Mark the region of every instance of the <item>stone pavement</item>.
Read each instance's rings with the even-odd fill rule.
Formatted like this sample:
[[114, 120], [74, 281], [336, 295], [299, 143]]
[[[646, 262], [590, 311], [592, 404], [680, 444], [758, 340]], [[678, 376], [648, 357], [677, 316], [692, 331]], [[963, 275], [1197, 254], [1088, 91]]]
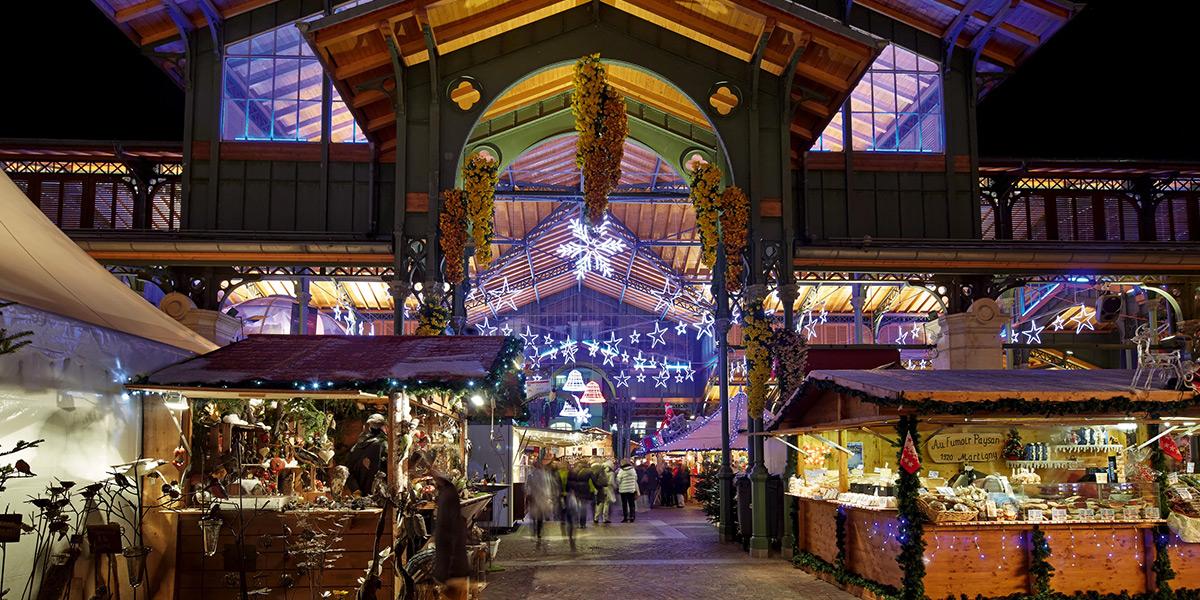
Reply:
[[583, 530], [576, 530], [576, 548], [573, 552], [558, 522], [546, 522], [544, 540], [539, 544], [532, 537], [532, 528], [524, 526], [502, 537], [494, 564], [506, 571], [490, 573], [482, 600], [627, 600], [759, 599], [852, 600], [852, 596], [795, 568], [777, 556], [767, 559], [751, 559], [740, 544], [718, 542], [715, 527], [706, 521], [701, 511], [692, 505], [683, 509], [659, 508], [647, 511], [639, 510], [636, 523], [621, 524], [619, 506], [613, 524], [589, 525]]

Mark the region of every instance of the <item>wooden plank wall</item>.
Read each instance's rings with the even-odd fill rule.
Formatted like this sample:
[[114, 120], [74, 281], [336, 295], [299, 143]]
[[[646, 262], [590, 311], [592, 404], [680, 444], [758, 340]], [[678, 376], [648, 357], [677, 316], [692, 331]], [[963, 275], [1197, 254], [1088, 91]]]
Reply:
[[[313, 513], [262, 513], [245, 525], [247, 551], [258, 550], [257, 570], [248, 573], [250, 591], [270, 587], [270, 593], [258, 597], [267, 600], [287, 600], [295, 596], [295, 590], [306, 590], [311, 579], [308, 573], [301, 574], [297, 567], [302, 558], [294, 549], [289, 552], [289, 546], [294, 546], [304, 534], [306, 522], [325, 531], [340, 532], [341, 541], [330, 545], [338, 551], [328, 553], [334, 564], [324, 569], [320, 579], [320, 589], [331, 592], [348, 591], [352, 595], [373, 556], [373, 546], [380, 510]], [[211, 557], [205, 555], [199, 521], [202, 515], [197, 510], [180, 513], [177, 551], [176, 598], [180, 600], [201, 600], [234, 599], [240, 597], [237, 582], [225, 580], [227, 573], [236, 572], [225, 569], [224, 548], [235, 543], [231, 526], [236, 527], [236, 521], [228, 521], [221, 531], [217, 553]], [[391, 580], [385, 576], [379, 598], [392, 598]], [[281, 577], [287, 573], [293, 577], [292, 591], [280, 587]], [[386, 527], [379, 548], [391, 545], [390, 528]], [[291, 535], [282, 537], [286, 527]], [[270, 540], [268, 547], [264, 547], [264, 539]], [[345, 526], [337, 525], [344, 517]]]

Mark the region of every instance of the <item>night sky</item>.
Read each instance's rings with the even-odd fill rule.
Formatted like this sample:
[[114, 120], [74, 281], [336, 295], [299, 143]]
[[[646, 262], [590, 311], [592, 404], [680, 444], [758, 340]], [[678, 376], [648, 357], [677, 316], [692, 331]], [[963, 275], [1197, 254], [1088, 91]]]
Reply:
[[[980, 155], [998, 157], [1200, 160], [1195, 140], [1200, 137], [1194, 43], [1200, 35], [1195, 29], [1196, 15], [1181, 12], [1189, 2], [1140, 3], [1109, 0], [1092, 3], [978, 106]], [[0, 124], [0, 137], [114, 140], [182, 140], [183, 93], [126, 38], [89, 0], [22, 1], [5, 6], [9, 26], [0, 38], [6, 82], [0, 100], [6, 110]], [[1153, 12], [1132, 7], [1158, 6]]]

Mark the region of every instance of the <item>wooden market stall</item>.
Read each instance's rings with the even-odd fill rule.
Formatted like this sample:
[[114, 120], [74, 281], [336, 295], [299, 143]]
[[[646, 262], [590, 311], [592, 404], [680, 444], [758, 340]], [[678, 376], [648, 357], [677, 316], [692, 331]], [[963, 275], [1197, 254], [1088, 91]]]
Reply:
[[[1196, 514], [1180, 497], [1190, 498], [1190, 462], [1165, 459], [1176, 445], [1169, 433], [1194, 429], [1196, 397], [1191, 391], [1131, 389], [1132, 371], [977, 371], [813, 371], [769, 427], [767, 435], [791, 437], [806, 455], [789, 483], [789, 494], [798, 497], [797, 564], [864, 597], [883, 594], [911, 598], [985, 597], [1054, 593], [1138, 594], [1155, 591], [1160, 584], [1176, 589], [1200, 589], [1200, 544], [1185, 543], [1167, 527], [1168, 508]], [[1175, 579], [1158, 577], [1173, 567]]]
[[[697, 475], [705, 466], [719, 465], [721, 460], [722, 441], [721, 412], [716, 410], [685, 429], [674, 434], [666, 440], [661, 439], [661, 434], [647, 437], [637, 449], [637, 455], [657, 462], [676, 461]], [[738, 392], [729, 399], [729, 430], [723, 434], [728, 436], [731, 452], [731, 465], [735, 473], [743, 472], [747, 464], [748, 439], [744, 432], [743, 422], [747, 414], [747, 394]]]
[[[185, 494], [171, 513], [174, 530], [162, 533], [173, 560], [162, 560], [163, 569], [173, 569], [174, 598], [233, 597], [254, 589], [265, 598], [294, 598], [296, 594], [353, 594], [376, 552], [396, 546], [403, 551], [402, 561], [421, 550], [434, 526], [434, 489], [428, 478], [410, 477], [406, 459], [418, 449], [461, 490], [464, 516], [472, 516], [491, 496], [471, 490], [464, 475], [467, 462], [466, 412], [524, 396], [519, 370], [520, 340], [497, 337], [415, 336], [299, 336], [265, 335], [250, 338], [161, 370], [128, 387], [146, 402], [170, 405], [175, 426], [148, 431], [152, 446], [179, 446], [174, 456]], [[400, 580], [385, 575], [379, 597], [389, 597]]]

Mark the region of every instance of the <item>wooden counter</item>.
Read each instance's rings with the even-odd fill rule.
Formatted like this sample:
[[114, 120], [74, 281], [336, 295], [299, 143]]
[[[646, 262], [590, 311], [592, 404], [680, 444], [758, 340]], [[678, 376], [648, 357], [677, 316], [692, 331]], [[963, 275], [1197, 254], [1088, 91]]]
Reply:
[[[257, 597], [266, 600], [286, 600], [301, 592], [307, 598], [309, 579], [316, 575], [320, 589], [333, 592], [348, 591], [352, 597], [374, 554], [375, 535], [381, 510], [357, 511], [260, 512], [256, 515], [247, 510], [242, 528], [245, 533], [245, 551], [251, 568], [247, 569], [248, 591], [270, 588], [269, 593]], [[239, 597], [238, 556], [233, 531], [239, 527], [236, 512], [225, 511], [216, 554], [212, 556], [205, 555], [200, 523], [203, 512], [196, 510], [179, 510], [175, 599], [180, 600], [202, 600], [235, 599]], [[329, 539], [323, 569], [304, 570], [299, 566], [308, 559], [300, 549], [307, 532], [324, 531]], [[379, 598], [392, 598], [391, 578], [385, 576]], [[378, 548], [388, 547], [392, 540], [390, 524], [386, 524]], [[281, 586], [284, 574], [292, 576], [291, 590]], [[390, 565], [385, 571], [385, 575], [391, 572]]]
[[[1025, 522], [983, 522], [924, 526], [926, 573], [924, 578], [925, 594], [934, 600], [963, 594], [992, 597], [1031, 593], [1030, 549], [1033, 524]], [[1071, 595], [1078, 591], [1142, 594], [1152, 587], [1151, 567], [1153, 562], [1152, 527], [1159, 522], [1152, 521], [1110, 522], [1040, 522], [1052, 552], [1049, 562], [1055, 569], [1051, 583], [1053, 592]], [[896, 559], [899, 552], [897, 512], [843, 507], [824, 501], [798, 498], [798, 547], [834, 564], [837, 555], [836, 514], [840, 507], [846, 514], [845, 569], [875, 582], [900, 588], [901, 571]], [[1169, 549], [1177, 576], [1171, 585], [1176, 588], [1200, 587], [1200, 567], [1188, 568], [1188, 564], [1200, 565], [1200, 544], [1185, 544], [1173, 536]]]

